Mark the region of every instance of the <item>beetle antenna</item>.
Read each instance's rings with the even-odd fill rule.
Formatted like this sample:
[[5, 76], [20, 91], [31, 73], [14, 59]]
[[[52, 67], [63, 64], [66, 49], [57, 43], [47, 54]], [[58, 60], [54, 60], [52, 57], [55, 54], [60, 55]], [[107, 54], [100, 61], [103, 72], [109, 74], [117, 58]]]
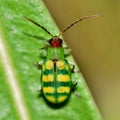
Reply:
[[29, 18], [25, 16], [23, 17], [25, 18], [29, 21], [42, 29], [46, 32], [52, 37], [54, 36], [45, 28], [36, 22]]
[[75, 21], [69, 25], [61, 32], [60, 33], [58, 36], [59, 37], [60, 36], [65, 32], [76, 24], [87, 19], [90, 19], [100, 16], [96, 14], [97, 15], [86, 16]]

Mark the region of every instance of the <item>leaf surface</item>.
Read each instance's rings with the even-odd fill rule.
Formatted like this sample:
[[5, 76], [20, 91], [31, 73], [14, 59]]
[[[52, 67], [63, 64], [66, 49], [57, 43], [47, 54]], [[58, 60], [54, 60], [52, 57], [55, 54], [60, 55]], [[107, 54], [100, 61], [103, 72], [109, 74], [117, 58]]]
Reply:
[[[39, 56], [39, 52], [40, 48], [44, 47], [44, 43], [43, 40], [49, 40], [50, 36], [47, 33], [25, 19], [24, 16], [26, 16], [32, 19], [42, 25], [54, 35], [58, 35], [59, 31], [55, 23], [49, 13], [42, 0], [20, 0], [22, 1], [14, 0], [8, 0], [6, 1], [0, 1], [0, 19], [1, 25], [0, 29], [1, 33], [0, 38], [1, 44], [3, 48], [2, 54], [0, 54], [1, 59], [0, 64], [0, 92], [0, 106], [1, 110], [2, 110], [0, 114], [3, 114], [3, 116], [0, 116], [0, 119], [8, 120], [8, 118], [12, 120], [17, 120], [22, 119], [29, 120], [39, 120], [37, 119], [46, 120], [50, 120], [48, 119], [57, 120], [97, 120], [101, 120], [101, 116], [95, 104], [83, 78], [81, 73], [76, 73], [72, 75], [72, 79], [78, 81], [77, 91], [80, 95], [80, 97], [76, 97], [73, 93], [70, 98], [67, 104], [63, 107], [58, 109], [51, 108], [39, 94], [37, 90], [40, 84], [40, 70], [38, 70], [34, 67], [34, 63], [38, 61], [43, 60]], [[10, 82], [9, 70], [10, 70], [15, 79], [14, 83], [16, 84], [16, 89], [12, 87], [12, 82]], [[15, 97], [15, 91], [18, 91], [18, 97], [20, 97], [20, 104]], [[71, 62], [75, 63], [71, 55], [68, 59]], [[24, 109], [24, 113], [20, 112], [19, 105]], [[8, 58], [4, 58], [4, 53]], [[5, 59], [6, 59], [7, 63], [4, 63]], [[8, 71], [6, 67], [10, 67]]]

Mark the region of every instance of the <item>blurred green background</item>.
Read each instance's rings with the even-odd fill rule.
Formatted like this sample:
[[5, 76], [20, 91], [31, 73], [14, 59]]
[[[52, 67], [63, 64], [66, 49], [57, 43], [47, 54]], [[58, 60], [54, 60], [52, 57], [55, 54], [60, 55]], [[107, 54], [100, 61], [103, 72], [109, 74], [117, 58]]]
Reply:
[[64, 38], [68, 45], [68, 46], [72, 48], [72, 54], [74, 57], [81, 71], [84, 76], [93, 96], [98, 107], [103, 116], [104, 120], [120, 120], [120, 92], [119, 94], [120, 88], [120, 32], [119, 34], [120, 28], [120, 1], [118, 0], [83, 0], [85, 1], [79, 0], [44, 0], [44, 1], [52, 15], [57, 24], [60, 29], [61, 30], [62, 30], [69, 24], [80, 17], [82, 17], [88, 15], [92, 15], [97, 13], [101, 16], [92, 20], [85, 21], [77, 25], [70, 30], [68, 31], [64, 34]]

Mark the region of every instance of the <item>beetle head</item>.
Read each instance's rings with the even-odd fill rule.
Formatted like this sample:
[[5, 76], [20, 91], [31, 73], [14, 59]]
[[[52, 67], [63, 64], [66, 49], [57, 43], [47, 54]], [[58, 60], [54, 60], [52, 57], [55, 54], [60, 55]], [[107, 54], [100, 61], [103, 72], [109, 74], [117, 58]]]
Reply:
[[58, 38], [60, 37], [55, 36], [49, 40], [49, 43], [51, 47], [62, 47], [62, 39]]

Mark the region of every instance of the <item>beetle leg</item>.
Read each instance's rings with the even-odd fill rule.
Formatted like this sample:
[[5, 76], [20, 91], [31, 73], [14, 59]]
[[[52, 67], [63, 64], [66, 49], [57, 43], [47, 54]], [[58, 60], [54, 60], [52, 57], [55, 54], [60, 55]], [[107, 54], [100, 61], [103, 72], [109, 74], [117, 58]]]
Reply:
[[75, 65], [73, 63], [71, 71], [73, 73], [75, 73]]
[[75, 73], [75, 65], [70, 62], [68, 62], [70, 66], [71, 70], [71, 73]]
[[80, 94], [76, 91], [74, 91], [74, 95], [78, 97], [80, 97]]
[[42, 85], [40, 83], [38, 90], [37, 88], [37, 92], [42, 92]]
[[72, 49], [68, 47], [64, 47], [64, 53], [65, 57], [66, 57], [70, 55]]
[[41, 61], [34, 63], [35, 64], [33, 65], [39, 69], [41, 69], [42, 65], [43, 62]]
[[71, 70], [71, 73], [79, 73], [80, 71], [77, 67], [77, 70], [74, 69], [76, 68], [74, 64], [70, 62], [68, 62], [70, 66]]
[[40, 57], [42, 58], [46, 58], [47, 56], [47, 51], [45, 49], [41, 49], [40, 52]]
[[76, 90], [75, 89], [78, 83], [75, 81], [76, 82], [72, 83], [72, 90]]
[[37, 89], [37, 92], [41, 93], [39, 95], [39, 97], [43, 95], [43, 90], [41, 86]]
[[40, 50], [48, 48], [48, 45], [45, 46], [40, 49]]
[[46, 46], [40, 49], [40, 57], [45, 58], [47, 57], [47, 50], [45, 49], [49, 46]]
[[73, 91], [75, 96], [80, 97], [80, 94], [75, 90], [78, 83], [77, 82], [76, 80], [72, 85], [72, 91]]
[[41, 93], [42, 91], [42, 89], [36, 89], [38, 90], [36, 91]]

